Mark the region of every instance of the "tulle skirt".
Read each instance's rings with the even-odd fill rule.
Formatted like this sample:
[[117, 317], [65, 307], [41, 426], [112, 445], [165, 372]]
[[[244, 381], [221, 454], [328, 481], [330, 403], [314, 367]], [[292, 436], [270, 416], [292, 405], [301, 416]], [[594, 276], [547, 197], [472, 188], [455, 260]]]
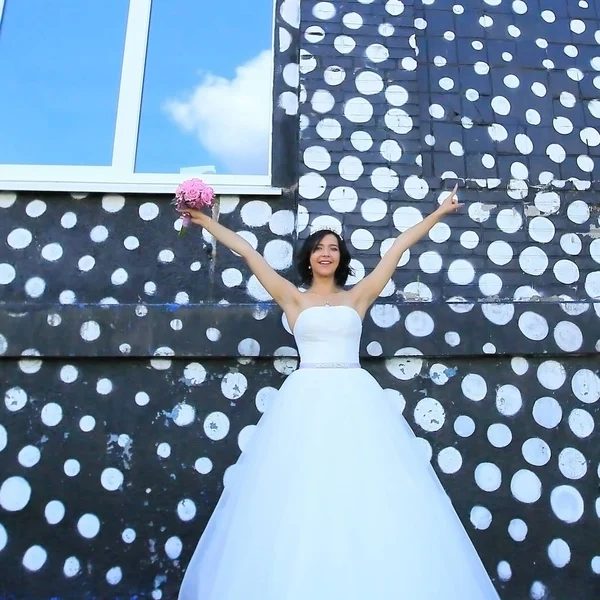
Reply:
[[240, 458], [186, 570], [178, 600], [485, 600], [499, 598], [476, 552], [441, 485], [409, 426], [372, 376], [362, 369], [299, 369], [289, 377], [259, 423]]

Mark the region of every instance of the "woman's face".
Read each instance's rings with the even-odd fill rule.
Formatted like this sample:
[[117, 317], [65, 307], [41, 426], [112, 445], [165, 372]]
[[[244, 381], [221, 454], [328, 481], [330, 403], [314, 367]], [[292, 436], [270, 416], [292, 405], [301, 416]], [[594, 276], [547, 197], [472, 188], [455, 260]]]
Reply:
[[315, 247], [310, 258], [310, 263], [313, 276], [325, 277], [333, 277], [340, 263], [340, 251], [337, 238], [332, 234], [326, 234]]

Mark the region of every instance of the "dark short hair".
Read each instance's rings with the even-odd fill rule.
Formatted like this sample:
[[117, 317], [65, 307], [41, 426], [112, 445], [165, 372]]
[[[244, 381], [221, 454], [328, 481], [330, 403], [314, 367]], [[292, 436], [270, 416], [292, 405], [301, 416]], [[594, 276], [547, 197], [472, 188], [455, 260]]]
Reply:
[[340, 254], [340, 262], [335, 272], [334, 276], [335, 284], [342, 288], [346, 283], [349, 276], [354, 274], [354, 270], [350, 267], [351, 255], [345, 242], [341, 236], [335, 231], [327, 229], [323, 229], [313, 233], [306, 238], [296, 258], [296, 266], [302, 285], [310, 285], [313, 279], [313, 275], [310, 266], [310, 258], [315, 249], [325, 236], [330, 234], [335, 236], [338, 243]]

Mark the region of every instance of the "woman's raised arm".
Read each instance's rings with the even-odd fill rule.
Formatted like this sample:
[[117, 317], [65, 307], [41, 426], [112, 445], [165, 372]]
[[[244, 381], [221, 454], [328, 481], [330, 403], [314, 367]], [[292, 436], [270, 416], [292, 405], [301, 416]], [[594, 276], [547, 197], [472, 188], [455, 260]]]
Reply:
[[190, 214], [191, 222], [204, 228], [219, 242], [242, 257], [263, 286], [281, 308], [285, 311], [295, 307], [300, 299], [300, 292], [292, 283], [277, 273], [268, 263], [261, 254], [257, 251], [243, 238], [236, 233], [216, 221], [209, 216], [200, 211], [186, 209], [185, 213]]
[[452, 192], [442, 203], [437, 210], [420, 222], [399, 235], [373, 271], [350, 290], [355, 305], [363, 314], [377, 298], [395, 271], [404, 252], [427, 234], [435, 224], [448, 214], [454, 212], [461, 206], [456, 196], [457, 186], [455, 186]]

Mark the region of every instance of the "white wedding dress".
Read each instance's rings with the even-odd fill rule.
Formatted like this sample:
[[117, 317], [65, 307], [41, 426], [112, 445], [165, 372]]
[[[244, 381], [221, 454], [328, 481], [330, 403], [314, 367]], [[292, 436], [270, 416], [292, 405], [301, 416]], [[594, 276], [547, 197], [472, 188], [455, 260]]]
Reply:
[[406, 421], [373, 377], [357, 365], [362, 323], [355, 309], [345, 306], [307, 308], [298, 316], [294, 332], [301, 359], [300, 368], [290, 375], [261, 419], [240, 458], [188, 566], [178, 600], [486, 600], [499, 598], [474, 548], [443, 489]]

